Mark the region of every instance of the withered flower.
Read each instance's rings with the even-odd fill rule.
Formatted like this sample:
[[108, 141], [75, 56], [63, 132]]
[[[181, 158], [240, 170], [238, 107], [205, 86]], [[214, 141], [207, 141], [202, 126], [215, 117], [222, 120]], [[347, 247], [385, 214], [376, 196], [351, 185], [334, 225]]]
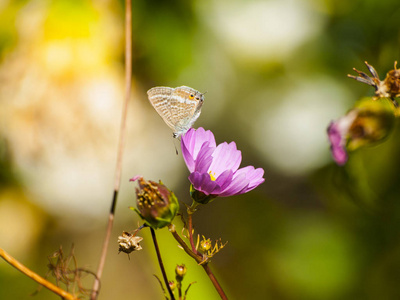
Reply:
[[135, 235], [125, 231], [123, 231], [122, 236], [119, 236], [118, 239], [119, 248], [119, 252], [123, 252], [128, 254], [134, 251], [137, 251], [142, 249], [142, 248], [139, 243], [143, 240], [143, 238], [139, 236], [135, 236]]
[[375, 95], [374, 100], [381, 98], [389, 98], [397, 109], [400, 106], [394, 98], [400, 97], [400, 69], [397, 69], [397, 60], [394, 64], [394, 70], [389, 71], [383, 81], [380, 80], [377, 72], [374, 67], [370, 65], [365, 61], [366, 66], [372, 75], [372, 77], [363, 72], [353, 68], [353, 70], [357, 72], [359, 76], [354, 76], [349, 74], [348, 77], [352, 78], [358, 81], [369, 85], [375, 87]]
[[147, 181], [141, 176], [136, 176], [129, 180], [132, 181], [138, 181], [140, 188], [136, 188], [137, 202], [137, 209], [133, 208], [145, 222], [146, 224], [154, 229], [162, 228], [170, 224], [176, 215], [179, 209], [179, 204], [177, 199], [173, 192], [172, 192], [160, 181], [159, 183], [152, 181]]

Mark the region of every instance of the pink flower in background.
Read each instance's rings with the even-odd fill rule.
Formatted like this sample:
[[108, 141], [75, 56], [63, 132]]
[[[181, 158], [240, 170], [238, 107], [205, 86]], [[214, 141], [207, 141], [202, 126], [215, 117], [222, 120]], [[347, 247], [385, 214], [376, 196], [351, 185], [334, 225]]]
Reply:
[[348, 133], [352, 124], [357, 116], [357, 111], [353, 109], [353, 111], [335, 121], [331, 122], [327, 130], [329, 140], [331, 144], [331, 149], [332, 155], [335, 161], [339, 165], [344, 165], [348, 159], [348, 155], [346, 149], [346, 145]]
[[206, 131], [202, 128], [198, 129], [190, 129], [187, 133], [182, 136], [181, 144], [183, 157], [190, 172], [189, 179], [194, 189], [202, 193], [207, 196], [218, 197], [224, 197], [241, 194], [245, 193], [255, 188], [265, 181], [263, 177], [265, 171], [261, 168], [255, 169], [252, 165], [239, 169], [242, 158], [241, 151], [237, 150], [235, 142], [228, 143], [224, 142], [216, 146], [215, 138], [211, 131]]

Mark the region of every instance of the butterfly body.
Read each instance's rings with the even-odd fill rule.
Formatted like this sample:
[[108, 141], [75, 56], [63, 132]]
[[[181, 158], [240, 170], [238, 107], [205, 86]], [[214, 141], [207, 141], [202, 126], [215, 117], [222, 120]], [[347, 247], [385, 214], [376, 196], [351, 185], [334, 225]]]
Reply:
[[176, 139], [190, 129], [201, 113], [201, 108], [204, 101], [204, 95], [196, 90], [186, 86], [176, 87], [178, 88], [162, 87], [154, 87], [147, 91], [149, 101], [157, 112], [165, 122], [173, 131], [173, 135]]

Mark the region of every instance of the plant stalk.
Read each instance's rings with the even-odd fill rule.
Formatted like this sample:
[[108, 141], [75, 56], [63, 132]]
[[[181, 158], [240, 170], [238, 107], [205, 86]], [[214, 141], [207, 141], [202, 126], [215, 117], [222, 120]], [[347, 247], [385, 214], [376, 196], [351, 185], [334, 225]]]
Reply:
[[119, 140], [115, 173], [114, 189], [112, 201], [108, 219], [108, 223], [104, 242], [98, 268], [96, 273], [97, 277], [92, 288], [91, 300], [96, 300], [99, 292], [100, 282], [104, 267], [114, 219], [116, 205], [120, 186], [122, 167], [122, 163], [123, 151], [125, 143], [126, 128], [127, 110], [129, 100], [131, 95], [132, 83], [132, 15], [131, 0], [126, 0], [125, 3], [125, 87], [126, 87], [121, 120]]
[[60, 296], [64, 299], [71, 300], [77, 300], [79, 299], [50, 282], [45, 279], [22, 264], [10, 255], [7, 252], [0, 248], [0, 257], [1, 257], [12, 266], [21, 272], [37, 282], [44, 287], [48, 289], [54, 293]]
[[175, 300], [174, 294], [173, 293], [170, 287], [169, 283], [165, 270], [162, 260], [161, 255], [157, 241], [154, 229], [150, 227], [150, 229], [154, 245], [156, 251], [159, 264], [161, 271], [163, 276], [164, 282], [169, 293], [171, 298], [171, 300]]

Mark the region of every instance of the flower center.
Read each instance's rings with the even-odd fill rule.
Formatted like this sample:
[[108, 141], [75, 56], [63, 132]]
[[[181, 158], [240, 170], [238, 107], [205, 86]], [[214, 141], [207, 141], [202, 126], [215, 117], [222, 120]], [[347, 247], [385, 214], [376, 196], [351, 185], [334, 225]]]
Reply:
[[215, 172], [210, 171], [208, 172], [212, 181], [215, 181], [216, 180], [215, 175], [216, 175]]

